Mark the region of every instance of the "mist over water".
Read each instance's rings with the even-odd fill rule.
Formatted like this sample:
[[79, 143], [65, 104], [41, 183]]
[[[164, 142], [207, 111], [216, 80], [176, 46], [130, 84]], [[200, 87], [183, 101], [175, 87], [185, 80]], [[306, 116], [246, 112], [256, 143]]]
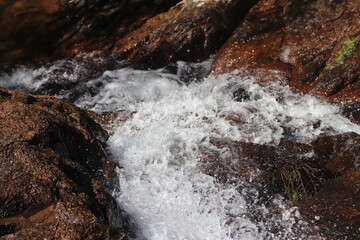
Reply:
[[[266, 204], [261, 201], [258, 186], [252, 184], [251, 178], [225, 183], [202, 172], [200, 160], [204, 149], [214, 149], [222, 154], [226, 154], [228, 149], [220, 149], [211, 143], [211, 138], [216, 138], [261, 144], [277, 145], [282, 138], [286, 137], [292, 140], [305, 143], [315, 139], [320, 135], [329, 135], [352, 131], [360, 134], [360, 127], [352, 123], [341, 115], [338, 107], [311, 96], [295, 94], [288, 87], [277, 84], [260, 85], [250, 76], [242, 79], [235, 74], [203, 77], [209, 72], [211, 60], [200, 64], [192, 64], [180, 62], [170, 70], [165, 68], [151, 71], [145, 71], [123, 68], [105, 72], [93, 78], [79, 80], [81, 70], [69, 67], [63, 69], [70, 64], [61, 61], [36, 70], [21, 68], [10, 74], [3, 74], [0, 78], [0, 85], [24, 91], [37, 92], [45, 85], [57, 78], [57, 87], [63, 83], [66, 89], [57, 90], [55, 96], [72, 101], [78, 106], [98, 112], [111, 111], [127, 111], [132, 113], [126, 121], [115, 121], [114, 133], [108, 141], [108, 151], [111, 158], [119, 163], [118, 175], [121, 189], [113, 194], [119, 203], [130, 216], [137, 228], [137, 239], [159, 240], [280, 239], [319, 239], [321, 236], [310, 236], [307, 230], [309, 224], [304, 222], [296, 209], [280, 196], [274, 196]], [[235, 101], [233, 93], [242, 88], [248, 96], [241, 101]], [[234, 117], [238, 120], [235, 124]]]

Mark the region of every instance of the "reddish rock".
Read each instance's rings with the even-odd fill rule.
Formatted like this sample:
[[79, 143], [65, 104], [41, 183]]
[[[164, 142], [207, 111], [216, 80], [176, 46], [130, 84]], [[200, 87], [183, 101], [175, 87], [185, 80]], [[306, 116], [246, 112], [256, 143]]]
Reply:
[[[234, 141], [227, 139], [212, 138], [210, 142], [213, 146], [211, 149], [207, 148], [202, 149], [203, 154], [201, 160], [201, 170], [208, 174], [216, 177], [220, 181], [233, 183], [245, 180], [248, 182], [255, 183], [265, 189], [271, 187], [273, 179], [273, 175], [276, 170], [283, 165], [291, 161], [295, 162], [301, 160], [303, 155], [312, 151], [312, 147], [309, 145], [282, 140], [278, 146], [264, 145]], [[307, 161], [315, 161], [312, 158], [308, 158]]]
[[226, 40], [240, 20], [257, 0], [243, 1], [205, 1], [201, 2], [173, 0], [167, 1], [143, 0], [139, 1], [111, 0], [89, 1], [70, 1], [18, 0], [16, 1], [4, 1], [0, 6], [0, 63], [4, 64], [23, 63], [32, 63], [74, 56], [84, 52], [104, 51], [108, 53], [113, 53], [120, 59], [124, 59], [131, 63], [140, 64], [144, 67], [159, 67], [171, 61], [181, 60], [190, 61], [198, 61], [206, 59], [218, 49]]
[[248, 10], [255, 1], [209, 1], [203, 2], [187, 1], [183, 1], [169, 10], [150, 19], [139, 28], [129, 34], [115, 44], [114, 48], [114, 52], [122, 58], [134, 63], [146, 63], [151, 66], [161, 66], [168, 62], [177, 60], [194, 61], [198, 61], [206, 59], [219, 48], [236, 26], [237, 22]]
[[292, 65], [281, 60], [281, 56], [283, 44], [283, 34], [282, 29], [285, 25], [284, 21], [283, 10], [286, 1], [269, 0], [271, 1], [261, 1], [253, 7], [228, 41], [227, 41], [216, 55], [212, 69], [214, 74], [228, 73], [237, 70], [241, 70], [238, 74], [253, 75], [264, 81], [272, 81], [276, 80], [271, 73], [281, 74], [288, 79], [291, 75]]
[[[306, 191], [303, 196], [299, 195], [294, 205], [298, 206], [303, 218], [308, 222], [310, 230], [318, 233], [326, 239], [358, 239], [358, 232], [360, 224], [360, 173], [359, 169], [360, 165], [359, 153], [360, 136], [354, 133], [346, 133], [332, 136], [322, 136], [308, 144], [298, 143], [284, 139], [277, 145], [262, 145], [235, 141], [228, 139], [211, 139], [211, 148], [203, 146], [199, 169], [205, 173], [216, 177], [219, 181], [237, 185], [240, 184], [247, 186], [255, 187], [260, 193], [260, 203], [270, 198], [272, 193], [282, 193], [285, 197], [284, 180], [280, 177], [281, 171], [295, 169], [301, 182]], [[276, 209], [269, 210], [275, 213]]]
[[0, 189], [0, 233], [1, 239], [40, 239], [51, 238], [60, 239], [64, 238], [79, 239], [118, 239], [120, 233], [119, 229], [109, 226], [109, 220], [106, 211], [111, 208], [120, 212], [115, 201], [107, 192], [105, 186], [110, 186], [113, 175], [101, 177], [103, 171], [113, 173], [116, 165], [106, 158], [102, 145], [107, 139], [108, 135], [100, 126], [88, 117], [87, 113], [71, 104], [46, 96], [37, 96], [20, 93], [0, 88]]
[[289, 83], [292, 88], [303, 92], [325, 97], [334, 102], [355, 102], [359, 100], [358, 82], [360, 65], [359, 60], [360, 21], [360, 6], [358, 0], [330, 1], [319, 0], [311, 1], [305, 0], [301, 1], [287, 0], [262, 0], [255, 5], [231, 37], [216, 55], [212, 70], [215, 75], [239, 70], [239, 75], [248, 74], [254, 75], [260, 81], [276, 81], [281, 80]]
[[358, 234], [360, 223], [360, 200], [359, 196], [360, 191], [359, 150], [360, 136], [352, 133], [333, 136], [326, 136], [320, 137], [311, 144], [314, 148], [314, 152], [324, 167], [330, 174], [329, 178], [317, 193], [312, 197], [302, 202], [296, 204], [304, 217], [310, 222], [314, 223], [318, 228], [320, 233], [328, 239], [358, 239]]
[[318, 232], [326, 238], [324, 239], [344, 239], [355, 240], [359, 238], [360, 214], [360, 197], [359, 193], [360, 187], [360, 171], [356, 170], [357, 171], [348, 171], [344, 176], [329, 180], [328, 180], [320, 191], [313, 197], [303, 202], [297, 204], [301, 213], [308, 221], [313, 223], [318, 226]]
[[118, 39], [142, 25], [148, 19], [160, 12], [165, 11], [181, 0], [159, 1], [131, 1], [119, 0], [81, 1], [53, 0], [25, 0], [7, 1], [0, 2], [0, 63], [4, 64], [23, 63], [36, 63], [36, 61], [46, 61], [50, 59], [57, 59], [67, 57], [82, 52], [90, 52], [96, 50], [108, 50]]

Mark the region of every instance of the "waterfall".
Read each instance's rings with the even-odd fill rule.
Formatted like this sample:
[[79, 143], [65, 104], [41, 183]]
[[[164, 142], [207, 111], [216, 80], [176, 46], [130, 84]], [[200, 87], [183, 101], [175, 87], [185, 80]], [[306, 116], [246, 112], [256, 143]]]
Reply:
[[[352, 123], [341, 115], [338, 107], [311, 96], [296, 94], [286, 86], [276, 83], [262, 85], [255, 82], [252, 76], [238, 77], [236, 73], [218, 76], [206, 76], [210, 68], [211, 61], [195, 64], [179, 62], [172, 69], [168, 68], [147, 71], [124, 68], [104, 72], [93, 78], [80, 80], [83, 69], [64, 60], [36, 69], [21, 68], [0, 77], [0, 85], [23, 91], [45, 93], [47, 84], [56, 82], [57, 86], [67, 86], [55, 92], [56, 97], [72, 101], [80, 107], [99, 112], [109, 111], [130, 113], [123, 119], [115, 119], [107, 148], [110, 158], [119, 163], [118, 174], [120, 190], [112, 192], [118, 202], [130, 216], [131, 220], [137, 228], [136, 232], [138, 240], [167, 240], [284, 239], [310, 239], [307, 222], [303, 220], [296, 208], [291, 206], [288, 201], [276, 194], [265, 203], [261, 201], [261, 189], [252, 182], [252, 177], [235, 179], [227, 182], [221, 181], [215, 176], [211, 176], [202, 171], [202, 159], [204, 151], [211, 150], [223, 155], [229, 154], [227, 147], [221, 149], [210, 141], [214, 138], [265, 145], [276, 146], [284, 136], [284, 129], [290, 129], [293, 139], [302, 143], [310, 142], [320, 135], [330, 135], [352, 131], [360, 134], [360, 127]], [[244, 89], [248, 97], [240, 101], [235, 101], [233, 93], [239, 89]], [[237, 125], [228, 117], [235, 117], [240, 121]], [[275, 208], [279, 214], [272, 214]], [[320, 120], [320, 126], [314, 127]]]

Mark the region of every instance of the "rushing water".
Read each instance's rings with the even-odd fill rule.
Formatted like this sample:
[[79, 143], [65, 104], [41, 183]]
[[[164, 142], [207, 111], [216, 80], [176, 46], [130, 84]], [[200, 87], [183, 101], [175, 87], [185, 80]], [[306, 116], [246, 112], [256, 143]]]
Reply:
[[[292, 207], [280, 196], [274, 196], [268, 204], [259, 202], [259, 189], [251, 184], [251, 179], [241, 180], [226, 184], [200, 171], [199, 164], [203, 149], [215, 149], [222, 154], [226, 154], [227, 149], [217, 149], [211, 144], [210, 138], [222, 138], [230, 140], [275, 145], [284, 137], [284, 129], [290, 132], [293, 139], [300, 142], [311, 141], [321, 134], [333, 134], [351, 131], [360, 133], [359, 127], [340, 115], [337, 107], [310, 96], [294, 94], [285, 86], [271, 84], [264, 86], [257, 84], [251, 76], [240, 78], [235, 74], [205, 77], [210, 67], [211, 61], [198, 64], [179, 63], [168, 68], [151, 71], [142, 71], [129, 68], [121, 68], [105, 72], [94, 78], [85, 78], [83, 73], [90, 70], [85, 67], [66, 61], [60, 61], [38, 69], [20, 68], [9, 74], [3, 74], [0, 79], [0, 85], [24, 91], [47, 93], [48, 89], [43, 87], [57, 85], [56, 96], [73, 101], [79, 106], [95, 111], [129, 112], [128, 119], [116, 122], [112, 135], [108, 142], [108, 150], [112, 159], [118, 162], [121, 167], [118, 172], [121, 191], [113, 193], [119, 203], [130, 216], [137, 228], [137, 239], [156, 240], [171, 240], [280, 239], [320, 239], [307, 232], [308, 224], [302, 220], [296, 208]], [[243, 102], [234, 101], [233, 92], [240, 88], [244, 89], [248, 96]], [[226, 116], [237, 116], [242, 122], [235, 124]], [[280, 214], [271, 214], [275, 208]], [[321, 123], [318, 127], [314, 128], [314, 123]]]

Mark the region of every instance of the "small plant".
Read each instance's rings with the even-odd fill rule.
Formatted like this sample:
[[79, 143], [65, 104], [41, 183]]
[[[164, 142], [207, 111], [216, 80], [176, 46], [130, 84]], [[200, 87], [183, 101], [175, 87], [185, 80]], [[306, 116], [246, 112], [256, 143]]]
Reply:
[[349, 40], [351, 39], [344, 41], [342, 44], [343, 47], [341, 49], [338, 53], [335, 59], [329, 64], [325, 67], [326, 70], [330, 70], [336, 67], [344, 62], [346, 56], [350, 54], [355, 48], [358, 42], [356, 41], [358, 40]]
[[307, 163], [301, 162], [302, 163], [292, 164], [294, 163], [287, 164], [282, 167], [274, 174], [273, 181], [277, 183], [288, 199], [295, 202], [304, 200], [309, 197], [313, 195], [318, 189], [318, 187], [324, 183], [323, 175], [321, 170], [317, 168], [311, 166]]

